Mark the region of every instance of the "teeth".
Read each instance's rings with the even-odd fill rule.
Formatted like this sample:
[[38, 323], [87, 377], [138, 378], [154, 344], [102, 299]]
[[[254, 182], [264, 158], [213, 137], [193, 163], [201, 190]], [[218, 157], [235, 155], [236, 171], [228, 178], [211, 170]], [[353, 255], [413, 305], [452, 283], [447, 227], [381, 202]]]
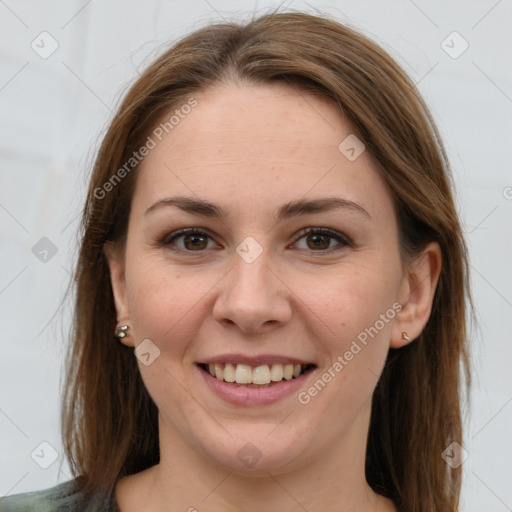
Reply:
[[[224, 372], [220, 364], [214, 364], [215, 374], [216, 378], [219, 380], [224, 380]], [[211, 374], [211, 371], [210, 372]]]
[[233, 382], [235, 382], [235, 368], [232, 364], [228, 363], [226, 363], [224, 369], [224, 376], [223, 374], [224, 381], [232, 383]]
[[294, 366], [295, 365], [289, 364], [285, 365], [284, 364], [283, 371], [284, 377], [286, 380], [290, 380], [293, 378]]
[[258, 384], [262, 385], [265, 384], [269, 384], [271, 380], [271, 371], [267, 365], [257, 366], [253, 371], [252, 380], [253, 384]]
[[281, 364], [273, 364], [271, 370], [271, 380], [274, 381], [281, 381], [283, 378], [283, 365]]
[[208, 370], [211, 375], [221, 381], [246, 385], [267, 385], [273, 382], [278, 382], [284, 380], [290, 380], [293, 378], [298, 378], [301, 374], [303, 369], [302, 365], [284, 364], [261, 365], [253, 368], [249, 365], [243, 364], [239, 364], [235, 365], [230, 363], [222, 364], [216, 363], [207, 365]]
[[249, 365], [241, 364], [236, 365], [235, 377], [235, 381], [239, 384], [252, 384], [252, 370]]

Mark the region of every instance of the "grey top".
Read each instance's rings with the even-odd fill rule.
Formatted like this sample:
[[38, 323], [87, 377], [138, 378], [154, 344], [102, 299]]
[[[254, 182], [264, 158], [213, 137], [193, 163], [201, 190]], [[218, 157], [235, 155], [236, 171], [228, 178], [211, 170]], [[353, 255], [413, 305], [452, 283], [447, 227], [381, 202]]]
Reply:
[[87, 497], [79, 491], [77, 484], [75, 480], [71, 480], [47, 489], [8, 496], [0, 498], [0, 512], [95, 512], [120, 512], [117, 504], [113, 495], [107, 491], [103, 492], [99, 492]]

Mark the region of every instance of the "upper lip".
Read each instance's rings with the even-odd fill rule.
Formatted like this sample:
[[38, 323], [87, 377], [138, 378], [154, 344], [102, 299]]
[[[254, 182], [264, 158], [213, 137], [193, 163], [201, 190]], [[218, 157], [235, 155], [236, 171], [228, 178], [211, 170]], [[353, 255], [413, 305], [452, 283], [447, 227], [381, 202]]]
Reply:
[[310, 361], [305, 360], [283, 355], [269, 354], [262, 354], [255, 356], [249, 356], [241, 354], [222, 354], [199, 361], [199, 363], [206, 364], [224, 363], [241, 364], [245, 364], [254, 367], [269, 364], [287, 364], [302, 365], [315, 364]]

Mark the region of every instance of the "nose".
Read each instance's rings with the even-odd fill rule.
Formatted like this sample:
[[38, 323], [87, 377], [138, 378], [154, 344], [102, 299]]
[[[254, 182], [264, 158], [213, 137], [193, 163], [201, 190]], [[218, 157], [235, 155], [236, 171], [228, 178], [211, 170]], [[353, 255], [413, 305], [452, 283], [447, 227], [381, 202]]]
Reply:
[[264, 252], [253, 262], [249, 263], [237, 255], [235, 258], [234, 267], [221, 282], [222, 288], [216, 299], [213, 310], [213, 315], [216, 321], [226, 325], [235, 325], [245, 333], [252, 333], [265, 332], [289, 321], [292, 313], [289, 297], [289, 290], [285, 284], [270, 267]]

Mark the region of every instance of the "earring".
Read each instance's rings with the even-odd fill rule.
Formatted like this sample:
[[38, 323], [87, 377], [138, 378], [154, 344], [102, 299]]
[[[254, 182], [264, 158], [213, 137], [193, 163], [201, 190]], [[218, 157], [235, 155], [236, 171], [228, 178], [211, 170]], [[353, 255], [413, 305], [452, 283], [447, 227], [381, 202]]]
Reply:
[[115, 336], [120, 339], [124, 339], [125, 337], [129, 336], [128, 332], [129, 326], [127, 325], [122, 325], [115, 328]]
[[411, 339], [405, 331], [402, 331], [401, 333], [401, 337], [402, 341], [410, 341]]

